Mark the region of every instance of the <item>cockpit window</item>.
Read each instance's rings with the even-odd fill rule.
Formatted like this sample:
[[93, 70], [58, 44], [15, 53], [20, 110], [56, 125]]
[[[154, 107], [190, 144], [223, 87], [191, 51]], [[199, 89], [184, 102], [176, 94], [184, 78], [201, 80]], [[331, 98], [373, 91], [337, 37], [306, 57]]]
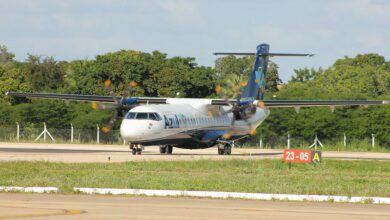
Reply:
[[136, 118], [137, 119], [141, 120], [146, 119], [148, 119], [148, 113], [137, 113]]
[[153, 112], [149, 113], [143, 112], [131, 112], [127, 115], [126, 119], [130, 119], [145, 120], [151, 120], [158, 121], [162, 120], [161, 116], [157, 113]]
[[126, 119], [135, 119], [136, 115], [136, 113], [132, 112], [131, 112], [127, 115]]
[[156, 115], [153, 113], [149, 113], [149, 120], [157, 120]]
[[162, 120], [162, 119], [159, 115], [158, 113], [149, 113], [149, 120], [153, 120], [158, 121]]

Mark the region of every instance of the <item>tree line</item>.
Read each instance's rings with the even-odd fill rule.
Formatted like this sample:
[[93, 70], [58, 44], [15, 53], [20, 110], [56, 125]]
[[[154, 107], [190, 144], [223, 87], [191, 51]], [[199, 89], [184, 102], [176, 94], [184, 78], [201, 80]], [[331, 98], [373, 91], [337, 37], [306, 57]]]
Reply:
[[[195, 98], [216, 97], [215, 88], [217, 84], [221, 85], [223, 96], [231, 98], [236, 95], [241, 82], [246, 82], [253, 67], [253, 57], [237, 57], [229, 56], [218, 58], [213, 68], [198, 65], [193, 57], [169, 57], [164, 53], [157, 51], [149, 53], [130, 50], [123, 50], [99, 55], [92, 59], [60, 61], [48, 56], [29, 55], [25, 61], [16, 60], [15, 55], [4, 46], [0, 46], [0, 126], [8, 126], [20, 121], [26, 126], [35, 127], [45, 121], [49, 126], [60, 128], [68, 127], [70, 123], [79, 128], [91, 128], [98, 124], [105, 124], [113, 112], [93, 110], [89, 104], [48, 100], [30, 100], [5, 96], [5, 91], [44, 92], [109, 95], [104, 86], [104, 80], [110, 79], [112, 90], [119, 96], [131, 80], [139, 85], [131, 89], [131, 96], [179, 97], [190, 97]], [[367, 99], [390, 100], [390, 64], [384, 57], [377, 54], [363, 54], [352, 58], [346, 57], [336, 60], [334, 64], [328, 68], [310, 69], [306, 68], [295, 70], [290, 80], [278, 88], [281, 83], [277, 64], [270, 62], [268, 71], [266, 99], [305, 99], [309, 100], [320, 99]], [[345, 134], [362, 139], [375, 134], [381, 145], [390, 148], [390, 106], [372, 106], [367, 108], [361, 107], [337, 107], [333, 113], [327, 108], [303, 108], [298, 115], [293, 109], [273, 109], [271, 114], [258, 129], [257, 135], [271, 139], [288, 133], [310, 140], [317, 134], [321, 138], [328, 139]]]

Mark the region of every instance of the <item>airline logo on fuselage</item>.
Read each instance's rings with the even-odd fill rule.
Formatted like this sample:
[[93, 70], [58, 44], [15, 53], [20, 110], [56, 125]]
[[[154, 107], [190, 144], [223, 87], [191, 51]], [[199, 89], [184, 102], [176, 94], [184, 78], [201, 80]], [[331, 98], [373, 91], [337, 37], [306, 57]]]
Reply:
[[164, 115], [165, 127], [165, 129], [167, 129], [180, 128], [180, 122], [177, 116], [175, 115], [167, 115], [169, 116]]

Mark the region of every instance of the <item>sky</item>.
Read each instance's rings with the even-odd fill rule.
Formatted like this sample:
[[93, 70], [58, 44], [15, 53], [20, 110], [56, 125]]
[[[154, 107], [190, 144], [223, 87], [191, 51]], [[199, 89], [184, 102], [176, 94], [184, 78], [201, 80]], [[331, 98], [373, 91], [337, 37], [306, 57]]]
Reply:
[[279, 72], [283, 81], [289, 80], [293, 74], [293, 70], [306, 67], [326, 68], [332, 65], [335, 60], [347, 56], [352, 57], [364, 53], [378, 53], [389, 60], [390, 56], [390, 1], [382, 0], [271, 0], [235, 0], [147, 0], [143, 1], [103, 0], [1, 0], [0, 13], [0, 44], [7, 46], [10, 51], [16, 54], [17, 60], [25, 60], [28, 54], [53, 56], [57, 60], [92, 59], [97, 55], [124, 49], [148, 52], [156, 50], [167, 53], [169, 57], [177, 56], [194, 57], [199, 65], [213, 66], [216, 58], [212, 52], [254, 52], [257, 45], [261, 43], [269, 43], [271, 52], [314, 53], [315, 57], [305, 58], [271, 58], [280, 67]]

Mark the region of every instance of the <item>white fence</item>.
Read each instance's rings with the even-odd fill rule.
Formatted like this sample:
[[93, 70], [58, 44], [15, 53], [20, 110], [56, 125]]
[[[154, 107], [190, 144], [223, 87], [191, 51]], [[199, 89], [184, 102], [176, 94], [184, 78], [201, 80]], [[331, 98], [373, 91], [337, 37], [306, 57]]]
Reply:
[[[106, 134], [101, 131], [101, 125], [90, 126], [93, 128], [87, 129], [82, 129], [76, 128], [71, 124], [66, 128], [54, 128], [46, 127], [46, 123], [42, 123], [42, 128], [36, 128], [26, 127], [16, 122], [15, 126], [0, 127], [0, 141], [17, 142], [45, 142], [68, 143], [94, 143], [98, 144], [102, 143], [107, 144], [124, 144], [124, 141], [121, 139], [119, 130], [113, 130]], [[258, 134], [257, 136], [245, 138], [236, 142], [238, 147], [278, 148], [284, 148], [311, 147], [315, 149], [320, 148], [326, 148], [333, 147], [336, 151], [335, 147], [347, 149], [348, 147], [353, 148], [369, 148], [373, 149], [377, 147], [376, 137], [373, 133], [371, 136], [364, 139], [356, 139], [345, 134], [340, 136], [336, 136], [331, 139], [321, 140], [320, 138], [314, 137], [311, 139], [305, 138], [298, 136], [292, 136], [289, 134], [282, 134], [278, 136], [269, 137]]]

